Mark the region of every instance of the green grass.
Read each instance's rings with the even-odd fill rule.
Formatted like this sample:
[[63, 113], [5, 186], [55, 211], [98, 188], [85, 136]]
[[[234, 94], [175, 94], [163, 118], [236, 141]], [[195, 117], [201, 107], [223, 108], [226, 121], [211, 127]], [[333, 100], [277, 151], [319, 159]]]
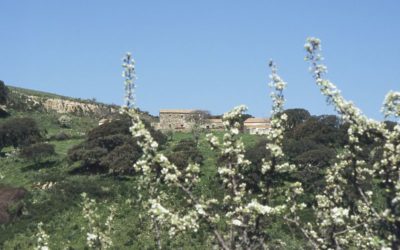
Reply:
[[[0, 226], [0, 249], [32, 249], [36, 242], [37, 224], [43, 221], [45, 230], [50, 236], [50, 249], [62, 249], [66, 247], [70, 249], [85, 249], [86, 241], [87, 224], [82, 214], [81, 193], [86, 192], [90, 198], [96, 199], [101, 217], [105, 218], [108, 214], [108, 207], [114, 203], [118, 209], [114, 223], [113, 240], [115, 249], [154, 249], [156, 245], [148, 217], [140, 217], [145, 213], [138, 200], [141, 193], [138, 189], [136, 177], [118, 178], [104, 174], [100, 175], [70, 174], [73, 167], [66, 159], [68, 150], [83, 141], [85, 133], [97, 125], [97, 120], [90, 117], [82, 117], [70, 115], [72, 119], [72, 124], [70, 128], [61, 128], [58, 123], [59, 114], [55, 113], [27, 112], [12, 112], [11, 117], [0, 120], [1, 123], [14, 117], [30, 117], [36, 120], [40, 128], [47, 130], [46, 139], [61, 132], [71, 135], [72, 139], [60, 141], [47, 141], [55, 145], [56, 155], [37, 163], [22, 160], [17, 157], [0, 158], [0, 185], [26, 188], [29, 193], [24, 202], [24, 210], [22, 215], [9, 224]], [[206, 134], [201, 134], [199, 141], [199, 149], [204, 157], [200, 185], [195, 191], [207, 197], [223, 197], [222, 187], [217, 178], [217, 153], [211, 150], [205, 138]], [[162, 235], [163, 245], [168, 249], [208, 249], [212, 248], [207, 238], [208, 234], [205, 230], [197, 233], [189, 233], [170, 239], [165, 231]], [[181, 140], [194, 137], [191, 133], [176, 133], [162, 150], [168, 151]], [[242, 139], [245, 144], [249, 146], [257, 142], [261, 137], [243, 133]], [[46, 182], [56, 183], [53, 188], [46, 190], [37, 187]], [[214, 132], [222, 140], [223, 132]], [[12, 152], [13, 148], [5, 148], [2, 152]]]

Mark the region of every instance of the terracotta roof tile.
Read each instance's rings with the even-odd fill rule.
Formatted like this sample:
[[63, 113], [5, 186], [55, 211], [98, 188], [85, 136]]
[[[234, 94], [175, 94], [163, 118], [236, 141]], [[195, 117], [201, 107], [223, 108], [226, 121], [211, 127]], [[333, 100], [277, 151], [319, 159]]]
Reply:
[[163, 109], [162, 111], [161, 109], [159, 113], [172, 113], [183, 114], [187, 114], [195, 112], [197, 110], [192, 110], [176, 109]]

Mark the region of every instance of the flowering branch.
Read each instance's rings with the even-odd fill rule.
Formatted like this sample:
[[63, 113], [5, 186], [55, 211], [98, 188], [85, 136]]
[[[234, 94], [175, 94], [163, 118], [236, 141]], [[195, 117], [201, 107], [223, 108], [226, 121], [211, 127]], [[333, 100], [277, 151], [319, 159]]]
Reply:
[[38, 250], [48, 250], [50, 249], [48, 245], [49, 237], [49, 235], [44, 231], [43, 227], [43, 223], [41, 222], [39, 222], [37, 226], [38, 230], [38, 231], [36, 235], [37, 240], [37, 244], [35, 249]]
[[128, 51], [123, 59], [123, 63], [122, 65], [124, 69], [124, 70], [121, 76], [125, 78], [124, 85], [125, 83], [125, 103], [124, 107], [131, 108], [135, 107], [135, 98], [134, 93], [136, 76], [135, 71], [135, 63], [131, 55]]
[[87, 246], [93, 249], [108, 249], [112, 247], [113, 243], [111, 238], [112, 230], [112, 223], [116, 212], [116, 208], [112, 205], [109, 209], [110, 213], [105, 222], [103, 226], [100, 221], [101, 219], [98, 210], [96, 202], [94, 199], [89, 199], [86, 193], [82, 193], [81, 195], [83, 199], [83, 203], [82, 212], [84, 217], [88, 222], [88, 229], [86, 243], [87, 241]]

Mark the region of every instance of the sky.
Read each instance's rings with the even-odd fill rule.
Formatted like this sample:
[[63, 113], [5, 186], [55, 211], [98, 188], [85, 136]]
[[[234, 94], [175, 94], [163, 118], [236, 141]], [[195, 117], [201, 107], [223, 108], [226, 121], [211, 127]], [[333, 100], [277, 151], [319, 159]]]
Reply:
[[140, 1], [71, 0], [67, 1], [25, 0], [0, 0], [0, 79], [10, 85], [82, 98], [93, 98], [106, 103], [122, 104], [124, 92], [121, 61], [126, 52], [131, 52], [136, 61], [137, 83], [136, 95], [138, 107], [155, 115], [162, 109], [207, 109], [213, 114], [221, 114], [240, 104], [248, 105], [250, 115], [265, 117], [270, 115], [271, 105], [267, 62], [272, 58], [278, 66], [279, 74], [288, 84], [285, 94], [287, 108], [305, 108], [315, 115], [333, 114], [334, 110], [320, 93], [311, 76], [308, 63], [304, 61], [304, 44], [307, 37], [313, 36], [321, 39], [325, 63], [328, 67], [327, 77], [338, 86], [345, 98], [351, 100], [368, 116], [379, 120], [383, 119], [380, 110], [386, 93], [390, 90], [400, 90], [400, 0], [379, 0], [303, 1], [287, 0], [265, 1], [210, 0], [194, 1], [180, 0], [158, 1], [154, 0]]

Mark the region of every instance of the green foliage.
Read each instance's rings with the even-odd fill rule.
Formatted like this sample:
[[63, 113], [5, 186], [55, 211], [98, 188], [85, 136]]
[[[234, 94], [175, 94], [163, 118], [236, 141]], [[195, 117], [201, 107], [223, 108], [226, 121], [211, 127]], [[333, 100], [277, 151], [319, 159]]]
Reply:
[[7, 103], [8, 96], [8, 92], [9, 92], [7, 87], [5, 86], [4, 82], [0, 80], [0, 105], [3, 105]]
[[28, 118], [12, 118], [5, 121], [4, 123], [0, 124], [0, 148], [8, 146], [12, 146], [15, 148], [23, 146], [26, 146], [39, 141], [43, 138], [42, 132], [39, 128], [37, 124], [34, 119]]
[[71, 139], [71, 136], [68, 134], [64, 132], [60, 132], [56, 134], [49, 137], [50, 140], [54, 140], [61, 141]]
[[325, 115], [323, 116], [313, 116], [298, 125], [288, 132], [288, 137], [293, 139], [299, 140], [307, 138], [317, 143], [326, 144], [330, 145], [335, 146], [343, 145], [346, 139], [346, 132], [338, 117], [333, 115]]
[[[346, 139], [345, 125], [340, 124], [339, 119], [335, 116], [311, 116], [307, 110], [301, 109], [293, 109], [284, 111], [288, 116], [286, 131], [283, 142], [283, 150], [287, 159], [298, 166], [298, 171], [290, 176], [272, 176], [267, 180], [262, 180], [272, 183], [282, 178], [292, 178], [301, 181], [308, 197], [321, 191], [324, 186], [324, 179], [323, 178], [325, 170], [335, 160], [336, 154], [336, 150], [342, 147]], [[249, 170], [251, 178], [248, 184], [251, 188], [255, 188], [254, 183], [261, 181], [259, 178], [263, 157], [269, 158], [269, 153], [266, 149], [267, 139], [260, 139], [255, 145], [248, 148], [245, 156], [253, 163]]]
[[51, 156], [55, 155], [55, 147], [53, 144], [43, 143], [37, 143], [22, 148], [20, 152], [20, 157], [21, 157], [26, 160], [33, 160], [34, 162], [38, 162], [43, 159]]
[[[128, 118], [124, 116], [110, 122], [97, 127], [89, 131], [88, 135], [85, 141], [69, 150], [68, 155], [69, 162], [80, 162], [80, 167], [75, 170], [79, 172], [81, 171], [94, 173], [109, 172], [116, 174], [129, 174], [133, 173], [132, 167], [142, 154], [141, 148], [137, 145], [136, 140], [132, 138], [129, 129], [131, 122]], [[161, 145], [165, 144], [167, 138], [163, 134], [150, 128], [150, 125], [147, 125], [157, 142]]]
[[170, 161], [175, 164], [178, 168], [182, 169], [186, 167], [189, 163], [196, 163], [201, 165], [203, 162], [203, 157], [197, 146], [197, 144], [194, 140], [190, 139], [182, 139], [173, 147], [171, 151], [167, 156]]
[[58, 120], [59, 123], [62, 128], [69, 128], [71, 125], [71, 117], [67, 115], [63, 115], [59, 117]]
[[290, 129], [295, 127], [309, 119], [311, 117], [310, 112], [304, 109], [297, 108], [295, 109], [288, 109], [282, 112], [287, 115], [286, 125], [285, 123], [286, 129]]

